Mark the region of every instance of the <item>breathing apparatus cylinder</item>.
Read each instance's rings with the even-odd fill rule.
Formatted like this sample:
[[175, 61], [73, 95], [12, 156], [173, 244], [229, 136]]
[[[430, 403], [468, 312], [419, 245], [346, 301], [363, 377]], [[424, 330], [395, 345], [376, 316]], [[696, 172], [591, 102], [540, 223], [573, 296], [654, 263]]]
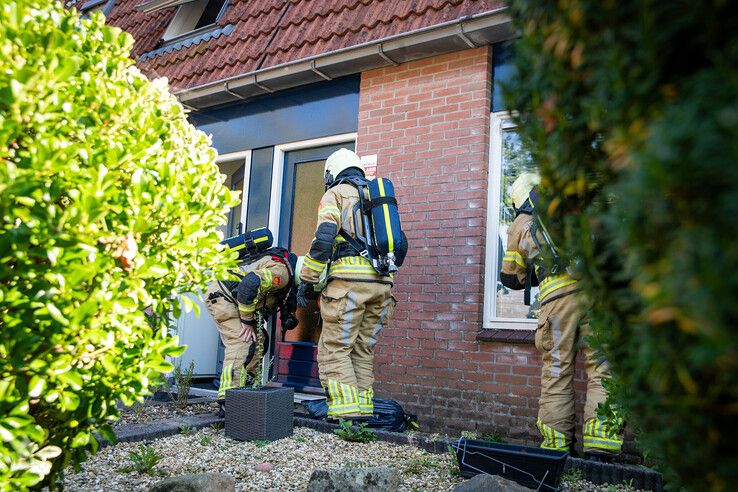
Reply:
[[238, 260], [240, 263], [247, 262], [264, 254], [273, 245], [273, 236], [271, 232], [268, 228], [259, 228], [221, 241], [221, 244], [225, 244], [230, 250], [238, 252]]
[[373, 245], [380, 261], [387, 263], [381, 266], [391, 273], [397, 271], [395, 252], [399, 247], [403, 239], [401, 224], [394, 187], [390, 180], [383, 178], [378, 178], [368, 182], [368, 189], [371, 206], [371, 216], [374, 235]]

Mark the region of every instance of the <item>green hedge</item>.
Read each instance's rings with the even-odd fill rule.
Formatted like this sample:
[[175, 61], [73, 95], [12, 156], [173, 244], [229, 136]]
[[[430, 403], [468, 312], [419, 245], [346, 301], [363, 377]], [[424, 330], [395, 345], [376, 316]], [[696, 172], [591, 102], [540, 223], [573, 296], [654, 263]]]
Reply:
[[559, 242], [581, 265], [584, 286], [594, 303], [592, 314], [596, 343], [609, 359], [614, 373], [612, 396], [640, 432], [639, 442], [673, 472], [668, 478], [693, 490], [730, 490], [738, 483], [738, 338], [735, 333], [738, 320], [738, 240], [738, 14], [732, 2], [562, 0], [558, 2], [522, 0], [511, 3], [513, 16], [522, 36], [517, 45], [517, 79], [508, 90], [508, 104], [520, 111], [518, 119], [528, 144], [541, 164], [547, 220], [560, 226]]
[[177, 294], [203, 287], [212, 273], [221, 275], [232, 264], [215, 247], [219, 240], [217, 229], [237, 197], [224, 187], [207, 136], [191, 127], [180, 104], [167, 92], [166, 80], [150, 82], [135, 69], [129, 55], [133, 39], [118, 29], [105, 26], [101, 15], [84, 21], [55, 0], [5, 0], [0, 7], [0, 279], [0, 440], [0, 490], [17, 490], [52, 481], [60, 470], [83, 459], [87, 451], [98, 449], [93, 430], [110, 437], [109, 423], [117, 417], [116, 399], [128, 405], [147, 394], [151, 380], [172, 367], [163, 357], [181, 354], [176, 339], [168, 334], [168, 320], [180, 312]]

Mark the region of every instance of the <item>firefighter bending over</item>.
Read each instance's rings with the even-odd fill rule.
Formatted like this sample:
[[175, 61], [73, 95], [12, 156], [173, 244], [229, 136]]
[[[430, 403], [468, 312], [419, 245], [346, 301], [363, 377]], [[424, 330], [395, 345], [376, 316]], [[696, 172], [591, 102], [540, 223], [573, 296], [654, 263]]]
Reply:
[[[257, 326], [257, 312], [261, 313], [265, 321], [279, 307], [283, 330], [293, 328], [298, 324], [293, 314], [296, 307], [295, 292], [291, 289], [296, 256], [282, 248], [272, 247], [272, 234], [267, 228], [261, 228], [224, 241], [231, 249], [239, 251], [239, 270], [231, 272], [241, 280], [218, 281], [211, 283], [205, 295], [205, 307], [216, 322], [225, 350], [225, 354], [218, 393], [218, 399], [225, 398], [225, 390], [245, 386], [252, 378], [260, 376], [254, 373], [259, 363], [258, 357], [254, 357], [257, 337], [256, 329], [265, 329]], [[267, 334], [263, 332], [266, 347]]]
[[[541, 447], [568, 451], [573, 441], [575, 426], [575, 394], [573, 385], [576, 355], [581, 339], [591, 334], [589, 323], [578, 305], [581, 301], [576, 280], [570, 276], [566, 265], [560, 265], [558, 252], [535, 209], [538, 193], [539, 176], [525, 172], [512, 184], [512, 200], [517, 216], [508, 231], [508, 242], [502, 266], [501, 281], [506, 287], [516, 290], [525, 289], [527, 304], [531, 285], [539, 285], [540, 310], [535, 338], [536, 349], [542, 354], [543, 365], [537, 426], [543, 437]], [[597, 415], [597, 407], [607, 396], [601, 382], [602, 378], [610, 376], [606, 361], [596, 359], [593, 349], [587, 343], [582, 343], [588, 382], [584, 412], [583, 445], [585, 456], [605, 461], [611, 456], [620, 452], [622, 444], [620, 433], [623, 419], [608, 420]]]

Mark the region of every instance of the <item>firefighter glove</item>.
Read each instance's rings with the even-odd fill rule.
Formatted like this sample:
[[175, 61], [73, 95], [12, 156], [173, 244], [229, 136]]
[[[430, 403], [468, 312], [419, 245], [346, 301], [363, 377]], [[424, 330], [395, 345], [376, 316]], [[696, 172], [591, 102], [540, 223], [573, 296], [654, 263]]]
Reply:
[[314, 298], [314, 284], [307, 282], [301, 282], [297, 290], [297, 305], [304, 308], [308, 306], [308, 302], [311, 297]]

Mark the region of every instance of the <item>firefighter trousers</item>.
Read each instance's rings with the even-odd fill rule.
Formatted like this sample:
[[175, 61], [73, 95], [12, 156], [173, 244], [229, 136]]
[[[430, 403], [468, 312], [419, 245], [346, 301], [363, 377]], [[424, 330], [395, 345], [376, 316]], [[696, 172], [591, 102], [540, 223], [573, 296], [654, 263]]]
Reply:
[[537, 426], [543, 437], [542, 447], [555, 449], [568, 450], [573, 441], [575, 426], [575, 394], [574, 387], [575, 361], [578, 349], [582, 349], [585, 360], [585, 367], [588, 381], [584, 411], [583, 444], [584, 452], [618, 453], [622, 445], [620, 434], [623, 419], [597, 417], [597, 406], [606, 400], [607, 394], [602, 385], [602, 377], [610, 377], [606, 360], [597, 360], [593, 349], [582, 339], [592, 334], [588, 323], [578, 305], [579, 297], [577, 293], [571, 293], [558, 298], [554, 298], [541, 307], [535, 338], [535, 346], [542, 355], [543, 366], [541, 378], [541, 393]]
[[227, 389], [245, 386], [249, 373], [253, 374], [258, 361], [254, 356], [249, 361], [249, 354], [252, 343], [245, 342], [238, 336], [241, 330], [241, 324], [237, 305], [228, 301], [222, 296], [212, 298], [211, 293], [219, 293], [221, 288], [215, 283], [208, 288], [205, 297], [205, 307], [215, 321], [220, 335], [221, 340], [225, 347], [225, 351], [218, 393], [218, 398], [225, 398], [225, 393]]
[[323, 322], [317, 357], [321, 382], [326, 391], [329, 418], [339, 418], [345, 416], [371, 415], [373, 411], [373, 363], [374, 349], [379, 333], [387, 324], [395, 309], [396, 302], [389, 284], [333, 279], [322, 292], [320, 306]]

